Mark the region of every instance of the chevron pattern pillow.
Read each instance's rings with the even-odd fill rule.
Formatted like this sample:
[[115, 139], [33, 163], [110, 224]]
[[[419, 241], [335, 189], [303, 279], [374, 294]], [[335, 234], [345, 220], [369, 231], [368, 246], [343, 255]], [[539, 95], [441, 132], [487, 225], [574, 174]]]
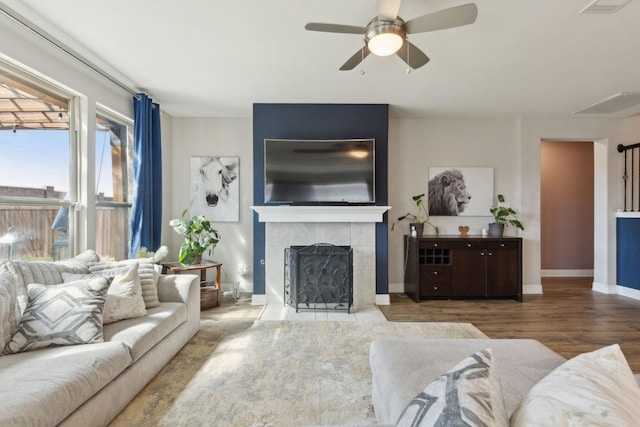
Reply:
[[428, 385], [405, 408], [396, 425], [404, 427], [433, 426], [491, 426], [504, 427], [508, 426], [508, 419], [504, 405], [501, 386], [491, 349], [485, 349], [471, 355]]
[[32, 284], [28, 286], [28, 303], [16, 332], [4, 349], [4, 354], [11, 354], [49, 347], [103, 342], [103, 313], [109, 281], [104, 278], [96, 278], [92, 280], [72, 282], [66, 284], [50, 286], [38, 284]]

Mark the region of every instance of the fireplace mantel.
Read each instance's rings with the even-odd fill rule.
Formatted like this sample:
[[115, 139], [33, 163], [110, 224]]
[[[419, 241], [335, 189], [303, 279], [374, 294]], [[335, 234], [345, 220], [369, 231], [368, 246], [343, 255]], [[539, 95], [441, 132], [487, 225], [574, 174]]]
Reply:
[[383, 214], [391, 208], [390, 206], [299, 206], [279, 205], [277, 206], [251, 206], [252, 209], [258, 213], [259, 218], [259, 222], [341, 222], [345, 223], [360, 222], [383, 222]]

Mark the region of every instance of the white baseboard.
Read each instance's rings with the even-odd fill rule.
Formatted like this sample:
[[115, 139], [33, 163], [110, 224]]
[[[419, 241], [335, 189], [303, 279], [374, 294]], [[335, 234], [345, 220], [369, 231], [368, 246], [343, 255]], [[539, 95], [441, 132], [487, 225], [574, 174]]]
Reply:
[[264, 294], [253, 294], [252, 297], [252, 305], [266, 305], [266, 295]]
[[640, 290], [635, 289], [622, 286], [612, 285], [608, 285], [604, 283], [596, 282], [594, 281], [592, 284], [592, 290], [596, 292], [607, 294], [615, 294], [637, 300], [640, 300]]
[[552, 270], [541, 270], [541, 276], [544, 277], [591, 277], [595, 274], [593, 269], [589, 270], [565, 269], [567, 270], [554, 269]]
[[404, 283], [388, 283], [388, 289], [389, 293], [404, 293]]
[[375, 300], [375, 304], [378, 305], [390, 305], [390, 295], [388, 294], [376, 294]]
[[523, 294], [543, 294], [542, 285], [540, 284], [532, 284], [534, 285], [528, 284], [530, 285], [523, 285], [523, 289], [522, 290]]
[[623, 296], [631, 298], [636, 300], [640, 300], [640, 290], [635, 289], [622, 286], [616, 286], [617, 294]]
[[594, 281], [592, 284], [592, 290], [600, 293], [609, 294], [617, 294], [617, 286], [614, 285], [610, 286], [604, 283]]

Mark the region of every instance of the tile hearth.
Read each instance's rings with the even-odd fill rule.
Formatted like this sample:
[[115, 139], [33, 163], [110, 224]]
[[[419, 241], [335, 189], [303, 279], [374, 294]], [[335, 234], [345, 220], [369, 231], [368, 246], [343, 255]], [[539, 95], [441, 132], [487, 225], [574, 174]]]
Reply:
[[330, 310], [307, 310], [296, 313], [295, 308], [278, 304], [266, 304], [258, 319], [259, 321], [272, 320], [305, 321], [344, 321], [362, 323], [382, 323], [387, 322], [387, 319], [377, 306], [373, 305], [365, 306], [357, 308], [350, 313]]

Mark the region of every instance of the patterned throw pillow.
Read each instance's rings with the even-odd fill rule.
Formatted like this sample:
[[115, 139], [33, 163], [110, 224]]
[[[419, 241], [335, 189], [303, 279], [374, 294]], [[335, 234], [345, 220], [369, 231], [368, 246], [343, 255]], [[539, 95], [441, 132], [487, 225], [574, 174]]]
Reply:
[[532, 387], [511, 416], [511, 426], [551, 427], [558, 426], [637, 426], [640, 419], [640, 389], [628, 364], [618, 344], [614, 344], [592, 352], [581, 354], [563, 363]]
[[103, 324], [107, 324], [126, 319], [144, 316], [147, 314], [144, 300], [142, 296], [142, 290], [138, 272], [138, 264], [134, 263], [132, 266], [119, 269], [107, 270], [96, 273], [83, 275], [77, 274], [63, 273], [63, 278], [65, 282], [89, 279], [99, 277], [103, 277], [112, 280], [108, 290], [103, 319]]
[[491, 349], [484, 349], [466, 358], [446, 373], [442, 375], [431, 383], [407, 405], [395, 426], [409, 426], [413, 427], [424, 426], [508, 426], [508, 420], [504, 406], [501, 386]]
[[90, 273], [96, 273], [108, 270], [119, 269], [129, 267], [136, 262], [139, 265], [138, 272], [142, 288], [142, 294], [146, 308], [151, 308], [159, 306], [157, 286], [158, 276], [154, 267], [155, 265], [152, 258], [139, 258], [113, 262], [89, 262], [88, 264]]
[[38, 284], [32, 284], [28, 286], [28, 304], [16, 332], [4, 349], [5, 355], [54, 346], [59, 346], [103, 342], [103, 313], [108, 285], [108, 280], [104, 278], [97, 278], [86, 281], [78, 281], [60, 285], [50, 286]]
[[0, 349], [3, 349], [10, 340], [17, 328], [18, 320], [16, 314], [18, 310], [16, 291], [17, 281], [15, 276], [11, 273], [6, 271], [0, 273]]

